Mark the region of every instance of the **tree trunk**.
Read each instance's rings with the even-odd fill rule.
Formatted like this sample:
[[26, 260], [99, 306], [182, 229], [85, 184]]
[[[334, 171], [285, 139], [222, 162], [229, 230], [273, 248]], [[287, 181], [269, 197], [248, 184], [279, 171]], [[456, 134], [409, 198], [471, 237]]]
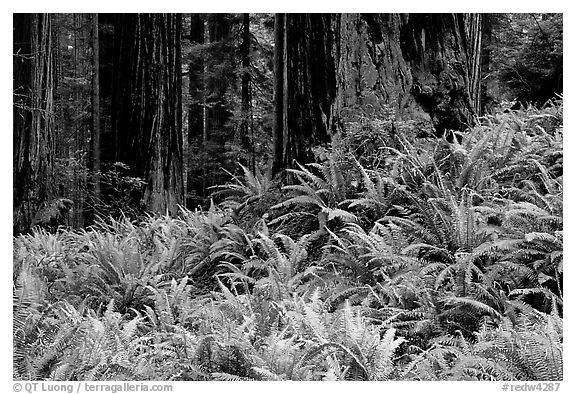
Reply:
[[447, 130], [463, 130], [474, 122], [474, 117], [480, 110], [480, 74], [481, 16], [477, 14], [354, 14], [333, 15], [312, 14], [276, 15], [275, 42], [275, 80], [274, 173], [294, 165], [294, 161], [305, 162], [313, 159], [311, 148], [329, 140], [331, 133], [342, 128], [342, 120], [346, 121], [346, 110], [353, 109], [348, 114], [359, 114], [358, 106], [373, 116], [389, 117], [391, 112], [400, 119], [420, 121], [434, 126], [437, 135], [442, 135]]
[[118, 17], [115, 32], [117, 36], [117, 56], [115, 60], [115, 88], [113, 94], [114, 109], [113, 120], [116, 137], [116, 156], [117, 160], [128, 164], [135, 175], [143, 178], [146, 183], [143, 196], [143, 201], [148, 209], [157, 213], [175, 215], [183, 201], [181, 110], [181, 51], [180, 46], [181, 16], [173, 14], [123, 14]]
[[481, 15], [474, 14], [342, 14], [340, 26], [340, 54], [338, 67], [338, 99], [335, 104], [337, 113], [341, 116], [344, 109], [358, 105], [367, 108], [390, 109], [401, 119], [408, 119], [433, 123], [438, 136], [447, 129], [462, 130], [474, 122], [474, 117], [479, 111], [479, 71], [480, 31]]
[[[70, 192], [76, 205], [72, 217], [73, 221], [72, 224], [74, 228], [84, 228], [84, 216], [86, 193], [87, 178], [84, 170], [87, 166], [86, 155], [83, 153], [86, 152], [87, 130], [89, 127], [89, 121], [87, 116], [80, 116], [73, 120], [74, 146], [70, 158], [74, 158], [78, 165], [74, 167], [74, 175], [73, 173], [74, 187]], [[90, 73], [89, 69], [90, 60], [86, 57], [87, 35], [86, 27], [91, 26], [85, 14], [73, 13], [74, 59], [74, 80], [87, 79], [88, 81]], [[87, 108], [90, 98], [84, 93], [80, 84], [74, 84], [74, 102], [79, 110], [85, 112], [81, 103], [85, 103]]]
[[281, 171], [284, 165], [283, 159], [284, 115], [284, 63], [285, 17], [283, 13], [275, 14], [274, 33], [274, 99], [273, 146], [274, 156], [272, 172], [275, 174]]
[[13, 87], [13, 228], [14, 234], [26, 231], [30, 226], [32, 218], [43, 202], [53, 197], [50, 183], [53, 178], [54, 150], [53, 63], [51, 21], [49, 14], [13, 14], [14, 43], [13, 52], [13, 68], [14, 72]]
[[481, 70], [481, 114], [487, 114], [494, 106], [496, 101], [497, 79], [493, 69], [493, 49], [497, 44], [494, 33], [495, 24], [498, 24], [503, 15], [497, 14], [484, 14], [482, 17], [482, 25], [481, 29], [482, 33], [482, 43], [480, 64]]
[[468, 71], [470, 79], [468, 88], [472, 104], [472, 108], [475, 114], [481, 114], [481, 57], [482, 53], [481, 49], [482, 45], [482, 16], [479, 14], [464, 14], [463, 17], [466, 30], [465, 41], [466, 53], [468, 61]]
[[100, 99], [99, 88], [100, 84], [99, 79], [99, 38], [98, 31], [99, 27], [98, 18], [98, 14], [93, 14], [91, 19], [92, 25], [91, 45], [92, 51], [92, 137], [92, 161], [93, 183], [93, 197], [94, 205], [91, 209], [97, 213], [100, 200], [100, 172], [101, 168], [100, 151]]
[[[278, 31], [276, 45], [282, 40], [282, 62], [277, 57], [277, 62], [283, 69], [277, 71], [276, 78], [282, 78], [282, 127], [275, 126], [275, 170], [292, 167], [297, 162], [304, 163], [313, 160], [312, 147], [329, 141], [333, 123], [332, 108], [336, 95], [336, 80], [334, 54], [336, 49], [334, 45], [333, 16], [327, 14], [285, 14], [284, 18], [283, 38]], [[279, 81], [277, 81], [276, 92], [280, 91]], [[280, 122], [279, 115], [277, 111], [277, 122]]]
[[[231, 118], [231, 112], [226, 108], [225, 101], [225, 97], [228, 88], [227, 81], [227, 75], [222, 74], [219, 70], [229, 55], [225, 49], [228, 44], [221, 41], [228, 39], [231, 32], [231, 26], [228, 14], [209, 14], [207, 26], [209, 38], [209, 42], [214, 45], [211, 51], [211, 55], [206, 60], [207, 71], [206, 75], [207, 101], [207, 132], [206, 141], [216, 138], [215, 134], [220, 134], [225, 127], [226, 122]], [[219, 139], [222, 139], [222, 135], [218, 135]], [[221, 46], [221, 50], [215, 49]]]
[[250, 67], [250, 14], [244, 13], [242, 16], [242, 41], [240, 50], [242, 59], [241, 94], [241, 110], [242, 114], [240, 132], [240, 138], [243, 149], [249, 154], [248, 164], [249, 168], [254, 172], [255, 168], [255, 157], [253, 135], [251, 136], [251, 116], [251, 97], [250, 84], [251, 80]]

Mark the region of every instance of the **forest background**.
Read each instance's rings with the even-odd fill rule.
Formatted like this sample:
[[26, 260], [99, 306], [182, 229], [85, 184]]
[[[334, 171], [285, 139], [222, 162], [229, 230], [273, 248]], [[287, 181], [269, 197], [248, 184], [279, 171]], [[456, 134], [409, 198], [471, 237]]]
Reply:
[[[48, 60], [48, 94], [47, 109], [55, 114], [52, 118], [32, 120], [49, 131], [29, 140], [38, 157], [28, 165], [19, 159], [15, 168], [14, 229], [18, 233], [30, 227], [34, 214], [52, 198], [66, 195], [76, 205], [68, 224], [77, 229], [93, 223], [96, 216], [143, 213], [145, 209], [176, 214], [178, 204], [192, 209], [206, 204], [214, 189], [242, 164], [254, 173], [257, 168], [277, 174], [286, 168], [318, 158], [317, 147], [325, 146], [334, 135], [363, 117], [410, 119], [417, 138], [461, 131], [475, 122], [472, 117], [487, 113], [504, 100], [541, 105], [562, 88], [562, 72], [553, 32], [545, 32], [534, 14], [518, 14], [508, 21], [504, 15], [486, 14], [482, 19], [457, 21], [462, 31], [453, 36], [445, 33], [451, 21], [431, 20], [424, 37], [425, 16], [407, 22], [369, 17], [313, 18], [308, 21], [289, 18], [284, 29], [289, 40], [279, 64], [274, 56], [275, 24], [272, 14], [221, 14], [203, 21], [188, 17], [172, 22], [179, 38], [172, 42], [143, 40], [137, 45], [148, 45], [153, 52], [164, 46], [173, 47], [178, 51], [152, 60], [127, 47], [137, 29], [154, 29], [155, 21], [125, 19], [135, 25], [124, 33], [117, 27], [125, 23], [105, 14], [99, 22], [91, 22], [91, 15], [52, 17], [55, 44]], [[25, 157], [28, 141], [23, 136], [13, 143], [19, 157]], [[169, 79], [179, 69], [183, 76], [166, 83], [152, 69], [161, 66]], [[163, 109], [178, 112], [153, 114], [155, 102], [174, 101]], [[170, 135], [156, 141], [159, 129], [171, 128]], [[139, 101], [125, 98], [140, 89], [144, 95]], [[98, 23], [102, 32], [95, 39], [90, 23]], [[277, 66], [285, 74], [273, 80]], [[17, 117], [17, 128], [29, 127]], [[15, 19], [14, 23], [22, 25], [30, 22]], [[432, 65], [435, 57], [445, 64]], [[98, 48], [99, 58], [93, 56], [94, 48]], [[178, 62], [175, 66], [168, 64], [172, 59]], [[157, 123], [149, 132], [150, 122]], [[325, 50], [322, 54], [307, 53]]]

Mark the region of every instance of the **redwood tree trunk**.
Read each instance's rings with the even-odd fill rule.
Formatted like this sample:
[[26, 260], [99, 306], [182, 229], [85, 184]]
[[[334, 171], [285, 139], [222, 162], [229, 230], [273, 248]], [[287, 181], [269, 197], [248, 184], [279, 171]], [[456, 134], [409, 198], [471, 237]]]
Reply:
[[181, 16], [173, 14], [124, 14], [119, 16], [115, 27], [117, 55], [115, 59], [115, 83], [113, 95], [113, 124], [116, 136], [116, 159], [129, 165], [135, 175], [143, 178], [146, 182], [143, 200], [149, 210], [163, 214], [175, 215], [178, 210], [178, 205], [183, 203], [182, 151], [181, 116], [181, 52], [180, 48]]
[[464, 14], [463, 16], [464, 24], [466, 29], [464, 38], [466, 45], [466, 53], [468, 64], [469, 84], [468, 88], [470, 96], [472, 108], [475, 114], [481, 114], [481, 85], [482, 35], [482, 15], [477, 13], [475, 14]]
[[242, 61], [241, 86], [241, 105], [242, 115], [240, 131], [240, 139], [243, 148], [250, 158], [247, 160], [249, 168], [253, 171], [255, 170], [255, 154], [253, 148], [254, 141], [251, 137], [251, 114], [251, 89], [250, 91], [251, 76], [249, 68], [250, 66], [250, 14], [244, 13], [242, 16], [242, 41], [240, 49]]
[[345, 14], [340, 17], [340, 53], [338, 69], [338, 99], [335, 104], [339, 113], [345, 108], [357, 105], [379, 109], [384, 105], [393, 110], [399, 118], [431, 122], [439, 135], [447, 129], [463, 130], [474, 121], [474, 117], [479, 111], [479, 62], [481, 38], [480, 30], [481, 16], [477, 14]]
[[[329, 126], [333, 124], [332, 115], [332, 107], [336, 94], [336, 87], [334, 34], [332, 16], [328, 14], [286, 14], [282, 17], [277, 16], [278, 26], [284, 28], [276, 33], [277, 58], [278, 68], [276, 75], [277, 80], [275, 93], [277, 98], [276, 105], [280, 103], [280, 78], [282, 78], [282, 127], [280, 127], [279, 113], [276, 114], [278, 123], [275, 128], [275, 170], [292, 167], [297, 162], [304, 163], [313, 159], [312, 147], [329, 141], [331, 131]], [[282, 50], [282, 61], [278, 58]]]
[[14, 72], [13, 89], [13, 228], [14, 234], [27, 231], [34, 215], [42, 203], [53, 197], [50, 183], [53, 178], [54, 150], [53, 64], [51, 21], [49, 14], [13, 14], [13, 35], [13, 68]]
[[480, 74], [481, 16], [477, 14], [351, 14], [333, 15], [311, 14], [276, 15], [275, 52], [275, 83], [274, 172], [293, 166], [295, 161], [304, 162], [314, 159], [310, 149], [329, 140], [332, 132], [342, 129], [342, 124], [353, 114], [368, 112], [371, 118], [389, 118], [391, 113], [401, 119], [425, 123], [440, 136], [448, 130], [463, 130], [474, 122], [475, 115], [480, 112]]

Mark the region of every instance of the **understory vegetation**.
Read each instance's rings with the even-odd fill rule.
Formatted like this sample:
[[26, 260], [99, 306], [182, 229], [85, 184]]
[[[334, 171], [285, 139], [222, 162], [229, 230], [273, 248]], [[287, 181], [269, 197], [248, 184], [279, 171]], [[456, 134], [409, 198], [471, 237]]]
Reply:
[[209, 210], [181, 210], [179, 217], [150, 216], [137, 220], [102, 218], [88, 230], [61, 230], [54, 234], [39, 230], [13, 238], [14, 380], [562, 380], [563, 354], [563, 148], [562, 100], [558, 99], [538, 109], [502, 107], [450, 143], [443, 139], [404, 137], [419, 134], [415, 124], [384, 119], [358, 119], [346, 126], [346, 132], [326, 148], [316, 149], [317, 162], [300, 165], [273, 180], [264, 169], [253, 174], [247, 168], [216, 189]]

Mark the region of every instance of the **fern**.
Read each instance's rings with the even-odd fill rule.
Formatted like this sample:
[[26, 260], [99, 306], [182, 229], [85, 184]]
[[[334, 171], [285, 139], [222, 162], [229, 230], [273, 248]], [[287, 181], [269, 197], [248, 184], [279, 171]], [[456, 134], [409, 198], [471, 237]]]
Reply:
[[210, 187], [217, 190], [212, 193], [211, 197], [226, 196], [225, 202], [238, 213], [245, 206], [261, 198], [270, 189], [272, 182], [270, 172], [265, 173], [257, 168], [253, 174], [247, 167], [239, 164], [242, 170], [242, 176], [235, 175], [224, 169], [227, 174], [231, 176], [231, 180], [227, 184]]
[[[300, 184], [284, 186], [283, 190], [296, 194], [282, 202], [271, 207], [271, 209], [283, 209], [295, 206], [309, 205], [315, 210], [318, 215], [319, 230], [323, 228], [327, 222], [339, 219], [345, 222], [353, 222], [357, 221], [357, 217], [353, 214], [341, 208], [346, 202], [346, 191], [349, 186], [346, 182], [343, 172], [342, 164], [337, 162], [331, 155], [325, 164], [312, 163], [307, 166], [308, 168], [298, 164], [299, 169], [289, 169], [288, 171], [295, 176]], [[270, 224], [274, 224], [287, 219], [289, 214], [284, 214], [273, 220]], [[320, 172], [317, 176], [313, 171]]]

